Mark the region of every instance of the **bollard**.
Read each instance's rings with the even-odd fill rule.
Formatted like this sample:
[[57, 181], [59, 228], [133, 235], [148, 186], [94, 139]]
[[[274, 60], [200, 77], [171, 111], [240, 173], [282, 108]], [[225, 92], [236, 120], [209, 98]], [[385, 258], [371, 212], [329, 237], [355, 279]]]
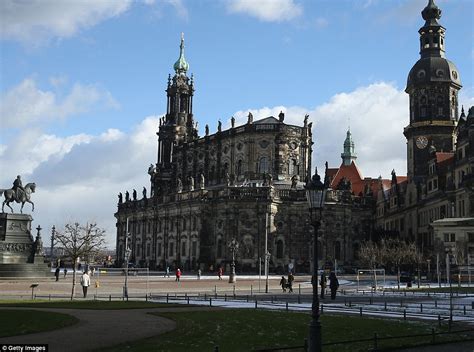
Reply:
[[217, 285], [215, 285], [215, 294], [217, 294]]
[[403, 315], [403, 319], [406, 320], [406, 309], [404, 309]]
[[258, 306], [257, 300], [256, 298], [255, 301], [255, 309], [257, 309], [257, 304]]
[[349, 307], [352, 307], [351, 301], [349, 301]]
[[189, 296], [186, 297], [187, 301], [188, 306], [189, 304]]
[[360, 309], [360, 315], [362, 318], [362, 307], [358, 308]]
[[224, 300], [227, 301], [227, 294], [224, 295]]
[[298, 304], [302, 303], [301, 302], [301, 298], [299, 294], [298, 296]]
[[249, 302], [249, 295], [246, 296], [246, 301]]
[[235, 285], [233, 285], [233, 290], [234, 300], [235, 298]]
[[166, 298], [166, 303], [169, 303], [169, 293], [167, 293]]
[[111, 302], [111, 295], [109, 293], [109, 302]]
[[288, 311], [288, 300], [286, 303], [286, 311]]
[[378, 348], [377, 343], [377, 333], [374, 333], [374, 349], [372, 350], [377, 351]]

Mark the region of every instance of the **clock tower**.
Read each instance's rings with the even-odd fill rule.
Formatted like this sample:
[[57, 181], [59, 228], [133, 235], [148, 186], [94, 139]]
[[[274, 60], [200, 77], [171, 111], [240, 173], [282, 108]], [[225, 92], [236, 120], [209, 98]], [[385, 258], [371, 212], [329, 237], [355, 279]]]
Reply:
[[411, 69], [408, 76], [406, 91], [409, 95], [410, 105], [410, 115], [409, 124], [404, 130], [404, 134], [407, 139], [407, 166], [408, 179], [415, 182], [424, 179], [428, 174], [428, 161], [432, 150], [448, 152], [453, 150], [455, 139], [455, 129], [458, 118], [458, 92], [461, 87], [459, 73], [455, 65], [445, 58], [445, 28], [437, 22], [441, 17], [441, 11], [433, 0], [429, 0], [428, 4], [421, 13], [425, 23], [419, 30], [420, 38], [420, 58]]

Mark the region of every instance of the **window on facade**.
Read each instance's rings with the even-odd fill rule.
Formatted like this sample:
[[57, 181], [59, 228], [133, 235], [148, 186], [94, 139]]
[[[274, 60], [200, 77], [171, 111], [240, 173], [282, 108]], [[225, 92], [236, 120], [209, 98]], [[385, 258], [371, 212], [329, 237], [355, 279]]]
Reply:
[[186, 243], [184, 242], [182, 243], [181, 254], [182, 256], [186, 256]]
[[162, 248], [162, 244], [163, 243], [159, 242], [157, 244], [157, 256], [161, 256]]
[[173, 231], [174, 229], [174, 221], [170, 221], [170, 231]]
[[340, 260], [341, 258], [341, 245], [339, 241], [336, 241], [334, 247], [334, 255], [336, 260]]
[[171, 242], [169, 244], [169, 254], [170, 258], [172, 256], [174, 256], [174, 244], [175, 243]]
[[162, 232], [162, 221], [158, 221], [158, 232]]
[[468, 235], [468, 242], [473, 243], [474, 243], [474, 233], [470, 233], [466, 234]]
[[149, 243], [147, 243], [146, 248], [146, 256], [149, 257], [151, 256], [151, 244]]
[[435, 179], [433, 181], [433, 190], [437, 190], [438, 186], [438, 181], [439, 180]]
[[141, 249], [140, 244], [137, 244], [136, 247], [136, 256], [139, 257], [141, 255], [140, 250]]
[[222, 239], [218, 239], [217, 244], [217, 256], [218, 258], [222, 258], [223, 255], [222, 254], [223, 250], [222, 252]]
[[198, 242], [194, 241], [192, 243], [192, 256], [197, 256], [197, 243]]
[[194, 231], [197, 230], [197, 217], [194, 216], [192, 222], [193, 220], [192, 227], [192, 228]]
[[277, 250], [276, 256], [278, 259], [282, 259], [283, 257], [283, 242], [282, 240], [278, 240], [276, 244]]
[[237, 169], [236, 171], [237, 175], [241, 175], [243, 174], [242, 165], [242, 160], [239, 160], [237, 163]]
[[444, 233], [444, 242], [455, 242], [455, 237], [456, 239], [455, 233]]
[[187, 223], [186, 218], [183, 218], [183, 230], [186, 230], [187, 228]]
[[267, 157], [261, 157], [259, 161], [258, 168], [258, 173], [264, 173], [268, 172], [268, 161]]

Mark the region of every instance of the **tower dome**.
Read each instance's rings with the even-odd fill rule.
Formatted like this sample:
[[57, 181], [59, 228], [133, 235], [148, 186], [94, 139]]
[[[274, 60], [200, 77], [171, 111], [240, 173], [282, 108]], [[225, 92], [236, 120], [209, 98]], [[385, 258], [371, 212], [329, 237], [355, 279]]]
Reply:
[[175, 62], [174, 67], [176, 74], [183, 74], [185, 75], [189, 68], [189, 65], [186, 60], [184, 56], [184, 33], [181, 33], [180, 53], [180, 55], [177, 61]]

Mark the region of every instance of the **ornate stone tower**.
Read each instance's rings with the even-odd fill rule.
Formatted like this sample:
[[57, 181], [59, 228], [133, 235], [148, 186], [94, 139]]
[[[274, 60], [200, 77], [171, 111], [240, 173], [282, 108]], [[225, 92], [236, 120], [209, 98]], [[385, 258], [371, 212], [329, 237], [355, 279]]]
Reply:
[[[173, 77], [169, 76], [167, 90], [167, 113], [160, 121], [158, 136], [158, 148], [157, 165], [155, 181], [161, 183], [161, 187], [169, 187], [173, 177], [173, 156], [175, 146], [187, 142], [189, 142], [197, 138], [197, 130], [194, 123], [192, 109], [194, 88], [193, 83], [193, 77], [189, 78], [187, 75], [189, 65], [184, 56], [184, 34], [181, 35], [180, 54], [178, 59], [174, 65], [175, 74]], [[159, 188], [155, 187], [155, 191], [158, 192]]]
[[351, 165], [351, 163], [357, 159], [357, 157], [355, 153], [355, 147], [351, 134], [350, 129], [348, 129], [345, 141], [344, 142], [344, 152], [340, 154], [343, 161], [343, 165]]
[[455, 140], [454, 132], [458, 117], [458, 92], [461, 87], [460, 77], [456, 66], [445, 58], [445, 28], [438, 23], [441, 16], [441, 11], [433, 0], [429, 0], [428, 5], [422, 10], [422, 16], [425, 21], [424, 26], [419, 29], [420, 39], [420, 58], [412, 68], [408, 76], [406, 91], [409, 95], [410, 101], [410, 119], [409, 124], [404, 130], [404, 134], [407, 139], [407, 158], [408, 164], [407, 171], [409, 180], [417, 181], [422, 179], [428, 175], [428, 162], [430, 151], [452, 151]]

